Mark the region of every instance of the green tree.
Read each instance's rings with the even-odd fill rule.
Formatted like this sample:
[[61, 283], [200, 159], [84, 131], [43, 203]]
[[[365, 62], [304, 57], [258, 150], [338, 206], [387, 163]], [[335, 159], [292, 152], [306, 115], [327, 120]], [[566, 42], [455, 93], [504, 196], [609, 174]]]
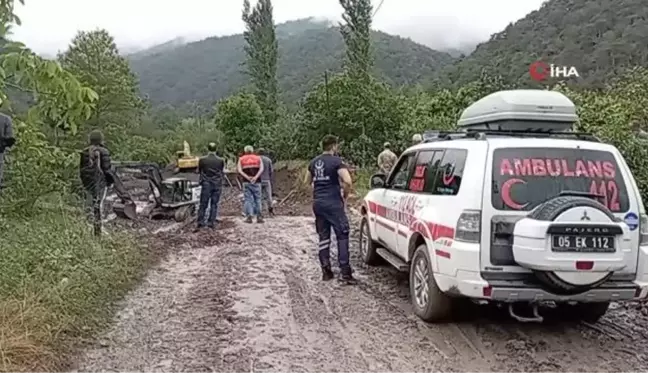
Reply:
[[224, 135], [225, 151], [230, 154], [238, 154], [247, 145], [258, 146], [261, 139], [264, 122], [263, 111], [252, 94], [239, 94], [220, 101], [217, 105], [217, 128]]
[[9, 113], [13, 113], [12, 106], [13, 94], [28, 94], [32, 96], [33, 104], [25, 114], [13, 115], [17, 143], [11, 150], [8, 157], [6, 179], [7, 188], [2, 191], [0, 207], [5, 210], [0, 216], [7, 213], [9, 209], [26, 213], [37, 198], [49, 192], [60, 190], [67, 186], [70, 166], [75, 162], [74, 153], [51, 145], [47, 140], [43, 131], [46, 124], [66, 133], [75, 134], [84, 121], [92, 115], [97, 95], [92, 89], [83, 86], [72, 73], [62, 68], [58, 62], [42, 59], [18, 41], [11, 41], [11, 30], [14, 25], [20, 25], [20, 21], [14, 13], [14, 0], [1, 0], [0, 5], [0, 40], [4, 41], [0, 54], [0, 103]]
[[635, 68], [630, 70], [613, 84], [602, 91], [596, 90], [573, 90], [561, 84], [553, 88], [562, 92], [572, 99], [578, 108], [579, 122], [576, 128], [580, 131], [593, 133], [603, 141], [614, 145], [621, 151], [631, 170], [640, 190], [644, 201], [648, 198], [648, 145], [646, 140], [637, 135], [638, 130], [646, 127], [646, 103], [648, 103], [648, 70], [644, 68]]
[[242, 19], [246, 26], [244, 37], [246, 44], [244, 48], [247, 57], [246, 64], [247, 72], [250, 77], [255, 88], [255, 94], [263, 112], [267, 123], [271, 124], [275, 123], [277, 115], [278, 95], [277, 69], [278, 47], [271, 0], [258, 0], [255, 7], [251, 10], [249, 0], [244, 0]]
[[320, 85], [307, 96], [304, 105], [304, 117], [305, 125], [300, 132], [302, 137], [302, 146], [311, 154], [318, 151], [319, 142], [323, 136], [329, 133], [337, 135], [344, 143], [342, 153], [350, 159], [362, 165], [375, 163], [375, 158], [379, 152], [384, 141], [393, 141], [396, 137], [402, 124], [407, 118], [408, 108], [405, 101], [393, 93], [388, 86], [372, 78], [367, 82], [362, 82], [345, 74], [334, 77], [328, 84], [328, 100], [325, 84]]
[[347, 59], [346, 64], [347, 72], [357, 79], [364, 81], [368, 81], [373, 65], [373, 55], [371, 45], [371, 36], [372, 16], [373, 8], [370, 0], [339, 0], [340, 4], [343, 8], [344, 12], [342, 16], [344, 23], [340, 25], [340, 30], [346, 45], [346, 53]]
[[75, 74], [82, 83], [92, 88], [99, 96], [94, 114], [87, 123], [86, 129], [100, 128], [108, 132], [107, 139], [115, 143], [126, 140], [132, 131], [139, 123], [145, 105], [139, 95], [139, 89], [136, 76], [132, 73], [127, 60], [120, 55], [113, 38], [105, 29], [87, 32], [79, 32], [72, 41], [69, 49], [58, 57], [63, 67]]

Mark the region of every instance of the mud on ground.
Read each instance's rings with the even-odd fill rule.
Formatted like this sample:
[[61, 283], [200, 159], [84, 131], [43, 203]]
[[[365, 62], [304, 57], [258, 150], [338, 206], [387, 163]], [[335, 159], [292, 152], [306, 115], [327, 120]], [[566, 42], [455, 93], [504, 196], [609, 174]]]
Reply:
[[[508, 318], [505, 312], [489, 307], [465, 304], [456, 322], [432, 325], [422, 322], [411, 312], [407, 276], [387, 267], [367, 267], [360, 262], [356, 230], [352, 232], [352, 261], [359, 284], [352, 287], [335, 282], [321, 282], [316, 255], [317, 244], [313, 218], [309, 216], [280, 216], [266, 220], [266, 224], [244, 224], [237, 212], [224, 217], [216, 230], [193, 233], [190, 226], [169, 222], [154, 222], [139, 228], [163, 258], [143, 282], [123, 303], [112, 328], [79, 355], [75, 368], [79, 371], [460, 371], [644, 371], [648, 369], [648, 308], [638, 303], [616, 304], [598, 324], [569, 323], [521, 324]], [[358, 215], [350, 214], [352, 226], [357, 227]]]
[[386, 267], [370, 268], [361, 265], [357, 256], [357, 241], [353, 242], [353, 262], [360, 285], [348, 286], [333, 282], [322, 283], [315, 257], [316, 241], [312, 218], [280, 216], [262, 224], [245, 224], [238, 218], [225, 218], [219, 229], [194, 234], [187, 227], [156, 234], [169, 255], [124, 302], [113, 328], [80, 356], [76, 368], [80, 371], [265, 371], [446, 371], [611, 371], [648, 370], [648, 318], [644, 309], [635, 304], [612, 309], [601, 323], [591, 326], [580, 324], [518, 324], [484, 307], [473, 307], [471, 320], [443, 325], [432, 325], [421, 322], [410, 311], [406, 277]]

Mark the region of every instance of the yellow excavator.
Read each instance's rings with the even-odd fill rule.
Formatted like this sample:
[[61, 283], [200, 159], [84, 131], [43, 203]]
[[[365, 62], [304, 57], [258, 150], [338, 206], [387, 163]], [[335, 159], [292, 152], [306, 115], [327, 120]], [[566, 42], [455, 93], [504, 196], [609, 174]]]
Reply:
[[196, 170], [198, 166], [199, 162], [199, 157], [191, 155], [190, 147], [187, 141], [183, 142], [184, 147], [182, 151], [176, 152], [176, 172], [190, 172]]

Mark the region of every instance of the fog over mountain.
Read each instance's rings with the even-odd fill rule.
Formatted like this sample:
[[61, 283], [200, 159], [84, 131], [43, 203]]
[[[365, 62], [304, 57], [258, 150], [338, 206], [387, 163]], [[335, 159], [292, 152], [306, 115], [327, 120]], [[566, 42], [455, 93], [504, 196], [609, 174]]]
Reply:
[[[201, 40], [213, 36], [233, 35], [244, 31], [241, 16], [242, 1], [186, 0], [178, 4], [167, 0], [117, 0], [109, 1], [67, 0], [28, 0], [25, 6], [19, 6], [17, 10], [23, 25], [15, 29], [14, 37], [24, 42], [40, 54], [54, 55], [59, 51], [66, 49], [69, 42], [79, 30], [106, 29], [114, 36], [121, 49], [128, 54], [181, 37], [188, 42]], [[450, 2], [441, 2], [426, 0], [374, 0], [374, 29], [408, 38], [435, 49], [469, 51], [479, 42], [487, 40], [491, 34], [495, 33], [539, 7], [544, 0], [457, 0]], [[337, 0], [275, 0], [273, 3], [276, 23], [312, 17], [329, 20], [336, 23], [340, 21], [342, 10]]]

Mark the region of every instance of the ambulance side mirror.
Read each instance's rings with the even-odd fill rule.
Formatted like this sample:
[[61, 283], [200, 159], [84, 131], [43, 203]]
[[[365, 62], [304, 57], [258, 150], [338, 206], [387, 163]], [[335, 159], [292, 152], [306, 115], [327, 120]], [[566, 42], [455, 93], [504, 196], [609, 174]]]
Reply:
[[386, 177], [383, 173], [379, 173], [371, 176], [370, 181], [370, 189], [383, 188], [385, 187], [386, 181]]

